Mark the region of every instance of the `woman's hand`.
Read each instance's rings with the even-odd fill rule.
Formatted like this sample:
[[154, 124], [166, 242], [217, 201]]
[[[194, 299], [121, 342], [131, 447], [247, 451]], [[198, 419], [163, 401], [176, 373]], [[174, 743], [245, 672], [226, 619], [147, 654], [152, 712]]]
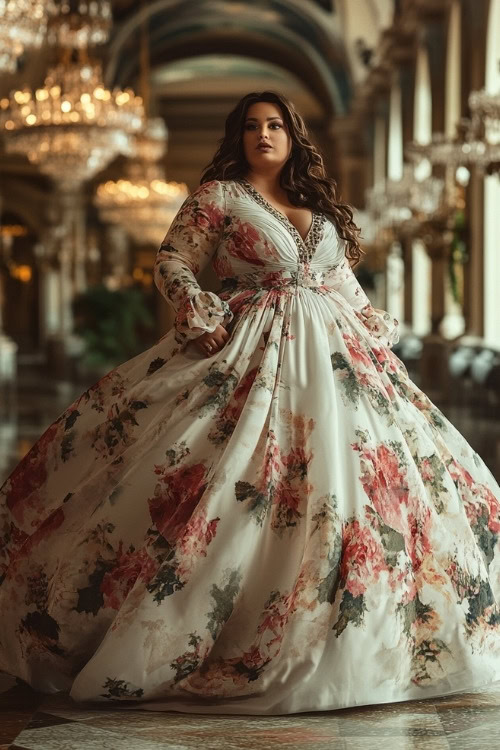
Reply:
[[202, 353], [208, 357], [212, 356], [223, 348], [230, 336], [227, 330], [222, 325], [218, 325], [216, 329], [212, 332], [205, 332], [200, 336], [193, 340], [193, 342]]

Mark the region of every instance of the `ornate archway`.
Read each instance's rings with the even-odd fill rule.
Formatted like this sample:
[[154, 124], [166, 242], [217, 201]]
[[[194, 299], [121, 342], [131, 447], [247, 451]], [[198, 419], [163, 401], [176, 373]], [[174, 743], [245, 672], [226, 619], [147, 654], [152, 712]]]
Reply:
[[346, 112], [351, 92], [351, 82], [348, 60], [344, 42], [330, 15], [317, 6], [297, 0], [272, 0], [266, 8], [256, 9], [245, 3], [226, 3], [215, 0], [197, 0], [195, 12], [191, 2], [188, 8], [179, 0], [156, 0], [133, 14], [118, 27], [111, 41], [106, 76], [107, 85], [129, 82], [136, 75], [139, 63], [136, 36], [138, 30], [145, 21], [149, 22], [152, 67], [188, 57], [210, 54], [227, 55], [242, 55], [280, 65], [310, 88], [321, 105], [326, 117]]

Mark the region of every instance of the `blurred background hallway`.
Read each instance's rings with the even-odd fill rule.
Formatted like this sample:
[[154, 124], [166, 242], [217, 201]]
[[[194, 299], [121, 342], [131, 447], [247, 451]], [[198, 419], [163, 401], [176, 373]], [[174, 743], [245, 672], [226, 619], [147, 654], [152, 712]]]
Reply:
[[[154, 255], [182, 201], [197, 185], [221, 138], [225, 117], [243, 93], [272, 89], [290, 98], [304, 118], [345, 201], [354, 205], [366, 255], [355, 271], [373, 303], [400, 320], [401, 338], [395, 349], [415, 381], [444, 412], [500, 479], [500, 0], [59, 0], [12, 0], [0, 3], [0, 481], [4, 479], [44, 430], [76, 396], [114, 366], [149, 347], [172, 326], [172, 314], [152, 282]], [[414, 720], [389, 723], [391, 740], [365, 736], [365, 743], [304, 734], [300, 747], [432, 748], [491, 747], [500, 739], [500, 720], [478, 721], [477, 716], [498, 714], [499, 692], [455, 704], [460, 728], [451, 739], [441, 723], [434, 734]], [[40, 705], [34, 697], [7, 687], [4, 711], [20, 711], [17, 729], [0, 734], [0, 749], [8, 746]], [[276, 724], [276, 739], [227, 747], [300, 746], [282, 736]], [[56, 740], [35, 740], [32, 731], [27, 748], [63, 748]], [[139, 747], [196, 747], [193, 737], [182, 744], [146, 743], [143, 733]], [[216, 276], [209, 270], [200, 281], [209, 291], [218, 288]], [[72, 720], [68, 707], [54, 704], [60, 724]], [[76, 744], [71, 747], [126, 747], [102, 744]], [[428, 703], [431, 716], [442, 714]]]

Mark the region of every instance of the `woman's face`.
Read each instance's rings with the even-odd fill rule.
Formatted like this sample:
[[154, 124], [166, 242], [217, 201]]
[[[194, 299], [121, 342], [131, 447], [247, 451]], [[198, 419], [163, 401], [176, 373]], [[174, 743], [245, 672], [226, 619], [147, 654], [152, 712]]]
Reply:
[[[280, 109], [275, 103], [258, 102], [251, 105], [248, 109], [243, 132], [243, 143], [245, 156], [251, 170], [257, 173], [272, 173], [280, 170], [288, 159], [293, 145]], [[265, 144], [268, 148], [262, 148]]]

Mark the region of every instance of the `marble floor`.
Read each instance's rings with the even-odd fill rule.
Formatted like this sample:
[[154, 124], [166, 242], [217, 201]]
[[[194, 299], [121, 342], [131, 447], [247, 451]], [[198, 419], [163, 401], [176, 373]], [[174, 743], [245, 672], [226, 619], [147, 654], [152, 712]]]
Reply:
[[0, 750], [196, 750], [306, 750], [481, 750], [492, 750], [500, 745], [500, 684], [481, 691], [429, 700], [353, 708], [336, 711], [273, 717], [191, 715], [142, 711], [112, 710], [108, 707], [96, 709], [76, 705], [65, 695], [42, 696], [19, 684], [5, 685], [0, 695]]

